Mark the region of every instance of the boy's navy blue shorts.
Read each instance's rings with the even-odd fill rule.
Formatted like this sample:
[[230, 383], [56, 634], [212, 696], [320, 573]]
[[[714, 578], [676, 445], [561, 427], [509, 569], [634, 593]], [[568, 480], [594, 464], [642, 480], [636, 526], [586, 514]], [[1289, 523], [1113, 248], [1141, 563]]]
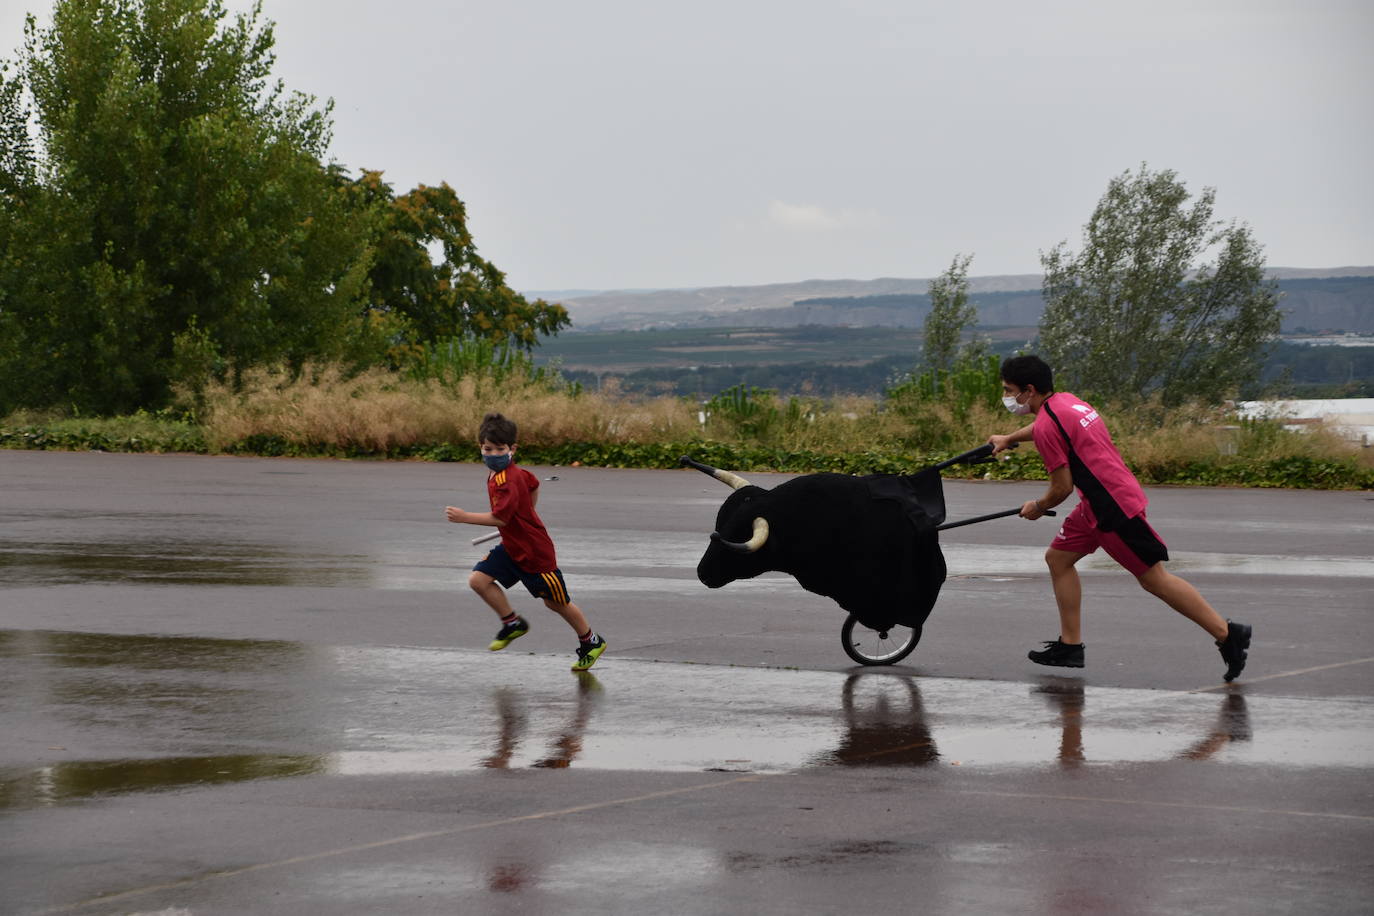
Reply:
[[490, 576], [505, 588], [509, 589], [518, 581], [522, 582], [528, 591], [536, 598], [547, 599], [561, 605], [571, 603], [561, 570], [556, 568], [550, 572], [530, 573], [519, 567], [506, 551], [503, 545], [497, 545], [480, 561], [474, 566], [474, 570]]

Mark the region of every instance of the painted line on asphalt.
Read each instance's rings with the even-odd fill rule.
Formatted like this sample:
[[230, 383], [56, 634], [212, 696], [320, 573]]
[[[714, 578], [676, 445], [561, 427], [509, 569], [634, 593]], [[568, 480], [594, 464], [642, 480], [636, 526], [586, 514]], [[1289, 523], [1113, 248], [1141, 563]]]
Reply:
[[189, 887], [207, 882], [403, 844], [525, 822], [575, 814], [595, 810], [727, 787], [768, 778], [767, 774], [750, 774], [704, 785], [684, 787], [554, 810], [505, 818], [457, 827], [421, 832], [262, 863], [224, 871], [214, 872], [187, 879], [144, 887], [97, 897], [40, 911], [44, 913], [63, 913], [163, 891]]
[[1203, 809], [1213, 811], [1265, 815], [1272, 815], [1374, 822], [1374, 816], [1278, 809], [1272, 809], [1190, 802], [1173, 802], [1136, 799], [1123, 799], [1089, 796], [1066, 795], [1042, 793], [1024, 793], [971, 790], [963, 794], [1019, 799], [1080, 802], [1147, 807], [1177, 808], [1191, 810]]
[[1195, 694], [1228, 689], [1234, 686], [1240, 686], [1312, 673], [1374, 662], [1374, 657], [1363, 658], [1293, 670], [1255, 678], [1248, 678], [1241, 682], [1233, 684], [1226, 683], [1182, 692]]

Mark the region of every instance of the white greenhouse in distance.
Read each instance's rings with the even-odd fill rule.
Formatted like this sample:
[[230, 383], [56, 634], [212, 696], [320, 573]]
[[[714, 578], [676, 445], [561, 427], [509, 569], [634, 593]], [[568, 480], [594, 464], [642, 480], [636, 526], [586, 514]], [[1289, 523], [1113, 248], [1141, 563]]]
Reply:
[[1374, 398], [1346, 398], [1342, 399], [1303, 399], [1237, 402], [1235, 406], [1237, 415], [1249, 419], [1281, 419], [1286, 429], [1303, 430], [1318, 424], [1336, 431], [1344, 437], [1368, 447], [1374, 444]]

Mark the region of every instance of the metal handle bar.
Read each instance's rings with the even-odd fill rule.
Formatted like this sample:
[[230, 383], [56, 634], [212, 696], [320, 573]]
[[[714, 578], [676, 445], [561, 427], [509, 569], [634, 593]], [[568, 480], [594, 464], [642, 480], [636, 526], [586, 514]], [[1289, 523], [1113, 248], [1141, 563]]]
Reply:
[[[939, 526], [934, 530], [941, 531], [973, 524], [985, 521], [1020, 514], [1021, 508], [1017, 508], [944, 524]], [[1044, 510], [1043, 516], [1055, 516], [1058, 514], [1053, 510]]]
[[[937, 471], [962, 463], [979, 463], [991, 459], [993, 448], [990, 442], [932, 466]], [[1019, 443], [1012, 442], [1007, 447], [1008, 451], [1018, 447]]]

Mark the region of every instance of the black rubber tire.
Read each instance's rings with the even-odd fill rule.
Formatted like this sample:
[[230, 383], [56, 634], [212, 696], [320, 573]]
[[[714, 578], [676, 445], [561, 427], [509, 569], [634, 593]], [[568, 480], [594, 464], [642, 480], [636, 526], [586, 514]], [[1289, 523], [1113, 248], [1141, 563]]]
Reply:
[[[905, 659], [915, 648], [921, 639], [921, 630], [897, 624], [883, 632], [873, 630], [863, 625], [851, 613], [843, 624], [841, 632], [841, 644], [847, 655], [855, 662], [862, 665], [890, 665]], [[857, 628], [859, 635], [856, 640], [855, 633]]]

